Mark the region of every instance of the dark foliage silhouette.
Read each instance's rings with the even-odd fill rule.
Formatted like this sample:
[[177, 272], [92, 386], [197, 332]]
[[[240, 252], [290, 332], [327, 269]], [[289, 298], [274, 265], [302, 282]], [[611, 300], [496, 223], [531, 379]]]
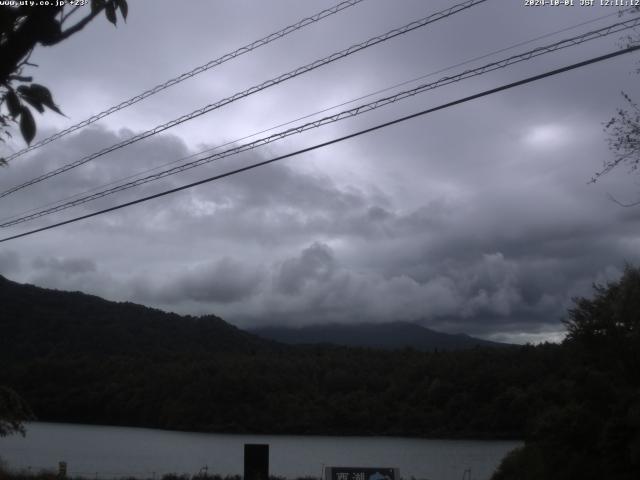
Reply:
[[562, 347], [571, 357], [571, 364], [560, 366], [565, 372], [561, 387], [562, 395], [540, 411], [527, 434], [525, 446], [505, 459], [493, 480], [522, 479], [597, 479], [628, 480], [640, 478], [640, 364], [640, 269], [628, 266], [620, 280], [606, 285], [594, 285], [594, 298], [577, 298], [566, 320], [568, 335]]
[[0, 386], [0, 437], [18, 433], [24, 435], [25, 433], [24, 422], [33, 419], [33, 415], [29, 407], [19, 395], [13, 390], [7, 387]]
[[[38, 46], [50, 47], [63, 41], [80, 31], [103, 11], [108, 21], [116, 25], [118, 10], [125, 20], [129, 10], [126, 0], [91, 0], [89, 9], [79, 6], [65, 5], [55, 6], [53, 1], [49, 6], [39, 5], [0, 5], [0, 107], [0, 140], [5, 141], [4, 136], [12, 137], [10, 131], [14, 124], [18, 125], [22, 136], [28, 144], [32, 141], [36, 132], [36, 123], [31, 108], [42, 114], [46, 108], [61, 114], [48, 88], [33, 82], [33, 77], [24, 74], [27, 67], [35, 67], [29, 61], [32, 51]], [[78, 19], [77, 12], [84, 13]]]

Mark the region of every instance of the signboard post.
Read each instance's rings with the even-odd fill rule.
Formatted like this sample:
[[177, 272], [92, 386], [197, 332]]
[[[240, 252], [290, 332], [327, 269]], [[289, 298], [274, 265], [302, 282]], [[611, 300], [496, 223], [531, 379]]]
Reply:
[[58, 464], [58, 478], [61, 479], [66, 479], [67, 475], [67, 462], [61, 460]]
[[395, 468], [381, 467], [377, 468], [367, 467], [325, 467], [325, 480], [400, 480], [399, 469]]
[[244, 480], [269, 480], [269, 444], [244, 444]]

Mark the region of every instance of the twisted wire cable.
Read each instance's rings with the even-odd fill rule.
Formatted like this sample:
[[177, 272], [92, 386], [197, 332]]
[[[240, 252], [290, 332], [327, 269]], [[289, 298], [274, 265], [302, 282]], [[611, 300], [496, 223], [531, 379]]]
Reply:
[[[53, 202], [28, 209], [0, 219], [0, 223], [55, 205], [65, 202], [133, 178], [194, 158], [198, 156], [242, 141], [256, 136], [315, 116], [347, 105], [418, 81], [492, 56], [521, 46], [584, 26], [612, 16], [621, 16], [619, 12], [613, 12], [573, 25], [526, 40], [511, 45], [440, 69], [360, 96], [340, 103], [264, 129], [204, 150], [134, 173], [68, 196]], [[632, 8], [621, 12], [632, 11]]]
[[216, 153], [138, 179], [48, 208], [0, 224], [0, 228], [5, 228], [61, 211], [110, 195], [195, 168], [221, 159], [257, 148], [277, 141], [287, 137], [362, 114], [414, 96], [424, 92], [500, 69], [546, 54], [629, 29], [640, 25], [640, 17], [623, 22], [619, 22], [609, 26], [574, 37], [566, 39], [497, 61], [485, 65], [474, 69], [470, 69], [456, 75], [444, 77], [434, 82], [429, 83], [366, 103], [308, 123], [298, 126]]
[[94, 212], [11, 236], [0, 238], [0, 243], [23, 237], [115, 211], [175, 193], [261, 167], [331, 145], [341, 142], [419, 117], [465, 103], [470, 101], [537, 81], [569, 71], [640, 50], [640, 46], [632, 46], [553, 70], [481, 92], [443, 104], [401, 117], [321, 143], [292, 152], [242, 167], [174, 188]]
[[276, 85], [330, 63], [370, 47], [438, 21], [470, 8], [488, 0], [468, 0], [449, 8], [410, 23], [349, 47], [345, 49], [276, 77], [226, 98], [200, 108], [190, 113], [141, 133], [121, 142], [86, 156], [4, 191], [0, 194], [1, 198], [20, 190], [77, 167], [113, 151], [154, 135], [180, 124], [215, 110], [235, 101]]
[[18, 157], [91, 124], [114, 113], [130, 106], [181, 82], [254, 50], [286, 36], [294, 32], [357, 4], [365, 0], [345, 0], [331, 7], [299, 21], [280, 30], [219, 57], [180, 75], [155, 86], [133, 97], [92, 116], [78, 123], [56, 133], [6, 157], [5, 161], [9, 162]]

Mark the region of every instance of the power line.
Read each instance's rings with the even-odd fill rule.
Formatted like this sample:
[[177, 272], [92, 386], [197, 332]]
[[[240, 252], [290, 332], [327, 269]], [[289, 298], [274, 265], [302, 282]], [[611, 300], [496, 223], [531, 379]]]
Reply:
[[106, 154], [161, 132], [238, 100], [335, 61], [367, 48], [412, 31], [453, 15], [488, 0], [468, 0], [454, 6], [369, 39], [306, 65], [298, 68], [231, 96], [213, 103], [135, 136], [77, 160], [0, 193], [0, 198], [37, 183], [70, 170]]
[[0, 219], [0, 222], [9, 221], [42, 209], [63, 203], [98, 190], [145, 174], [198, 156], [256, 136], [315, 116], [375, 95], [380, 94], [453, 69], [522, 46], [568, 31], [614, 16], [620, 16], [624, 13], [634, 10], [634, 7], [604, 15], [523, 41], [511, 45], [440, 69], [366, 94], [314, 112], [252, 133], [200, 151], [138, 172], [91, 188], [49, 203], [25, 210]]
[[219, 57], [178, 76], [170, 79], [146, 91], [92, 116], [82, 121], [33, 144], [9, 156], [4, 160], [8, 162], [28, 152], [36, 149], [60, 138], [79, 129], [89, 125], [118, 111], [128, 107], [187, 79], [195, 76], [208, 70], [288, 35], [296, 31], [355, 5], [364, 0], [345, 0], [331, 7], [299, 21], [280, 30]]
[[543, 79], [552, 76], [639, 50], [640, 46], [633, 46], [627, 48], [533, 76], [472, 95], [387, 122], [334, 139], [267, 160], [243, 167], [155, 194], [95, 212], [43, 227], [0, 239], [0, 243], [30, 235], [124, 208], [217, 180], [260, 167], [337, 143], [396, 124], [483, 97]]
[[607, 14], [526, 40], [511, 45], [443, 68], [366, 94], [302, 116], [235, 139], [200, 151], [138, 172], [91, 188], [49, 203], [25, 210], [0, 219], [0, 223], [6, 222], [46, 208], [66, 202], [118, 183], [135, 178], [150, 172], [194, 158], [198, 156], [256, 136], [335, 109], [415, 82], [474, 62], [546, 38], [613, 16], [619, 16], [623, 12], [634, 10], [632, 8]]
[[214, 161], [254, 149], [296, 134], [359, 115], [433, 89], [513, 65], [546, 54], [635, 27], [640, 24], [640, 18], [637, 18], [618, 23], [544, 46], [472, 69], [453, 76], [444, 77], [435, 82], [421, 85], [347, 110], [252, 141], [181, 165], [104, 190], [26, 215], [0, 223], [0, 228], [5, 228], [61, 211], [110, 195], [195, 168]]
[[285, 122], [270, 127], [195, 153], [138, 172], [94, 187], [50, 203], [22, 211], [13, 215], [0, 219], [0, 223], [12, 220], [43, 209], [69, 201], [98, 190], [163, 168], [236, 143], [256, 136], [332, 110], [415, 82], [474, 62], [522, 46], [571, 30], [599, 21], [612, 16], [618, 16], [622, 13], [635, 9], [631, 8], [607, 14], [576, 24], [523, 41], [511, 45], [443, 68], [369, 93]]

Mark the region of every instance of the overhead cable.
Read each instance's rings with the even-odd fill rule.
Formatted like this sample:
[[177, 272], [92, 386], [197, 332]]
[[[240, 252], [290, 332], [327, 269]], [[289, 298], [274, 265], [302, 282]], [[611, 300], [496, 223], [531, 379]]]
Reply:
[[224, 63], [288, 35], [294, 32], [357, 4], [365, 0], [345, 0], [328, 9], [326, 9], [255, 41], [210, 61], [191, 70], [166, 81], [133, 97], [92, 116], [80, 122], [39, 141], [5, 158], [8, 162], [26, 153], [34, 150], [93, 123], [114, 113], [137, 103], [147, 98], [181, 82], [220, 65]]
[[151, 172], [195, 158], [206, 153], [211, 152], [276, 129], [293, 124], [299, 121], [314, 117], [318, 115], [376, 95], [390, 91], [395, 89], [471, 63], [522, 46], [589, 24], [593, 23], [612, 16], [620, 16], [620, 12], [613, 12], [576, 24], [572, 25], [493, 51], [413, 78], [342, 102], [282, 123], [263, 129], [206, 149], [137, 172], [90, 188], [86, 190], [70, 195], [59, 200], [35, 207], [1, 218], [0, 223], [14, 219], [49, 207], [67, 202], [119, 183], [136, 178]]
[[634, 46], [576, 63], [491, 89], [431, 108], [370, 127], [353, 133], [267, 160], [255, 163], [178, 187], [134, 200], [95, 212], [25, 232], [0, 239], [0, 243], [34, 234], [128, 207], [194, 187], [277, 162], [282, 160], [337, 143], [396, 124], [470, 101], [519, 86], [527, 84], [566, 72], [639, 50], [640, 46]]
[[130, 138], [53, 170], [28, 181], [13, 187], [0, 193], [0, 197], [4, 197], [29, 186], [43, 181], [77, 167], [97, 158], [190, 120], [212, 111], [235, 101], [276, 85], [357, 52], [443, 19], [470, 8], [488, 0], [468, 0], [449, 8], [410, 23], [381, 35], [369, 39], [306, 65], [298, 68], [226, 98], [205, 106], [190, 113], [141, 133]]
[[546, 54], [625, 30], [640, 25], [640, 17], [618, 23], [544, 46], [472, 69], [425, 84], [364, 104], [280, 132], [216, 153], [147, 176], [62, 203], [58, 205], [0, 223], [0, 229], [12, 226], [58, 212], [107, 196], [198, 167], [211, 162], [257, 148], [296, 134], [342, 120], [347, 119], [440, 87], [500, 69]]

